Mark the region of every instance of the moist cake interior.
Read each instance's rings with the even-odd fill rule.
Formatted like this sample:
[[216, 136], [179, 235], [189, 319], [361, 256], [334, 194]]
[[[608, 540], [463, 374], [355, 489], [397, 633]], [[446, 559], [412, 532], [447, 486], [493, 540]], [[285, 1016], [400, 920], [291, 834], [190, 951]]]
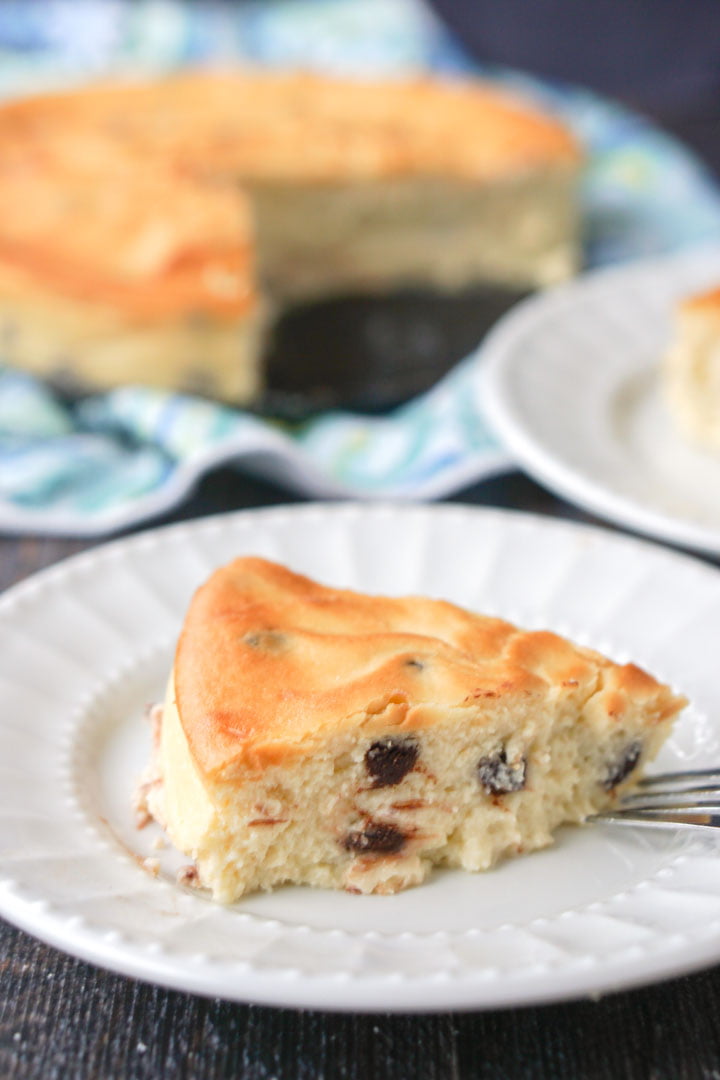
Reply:
[[720, 452], [720, 287], [685, 299], [676, 310], [673, 338], [664, 362], [663, 377], [665, 397], [672, 415], [682, 434], [695, 444], [716, 453]]

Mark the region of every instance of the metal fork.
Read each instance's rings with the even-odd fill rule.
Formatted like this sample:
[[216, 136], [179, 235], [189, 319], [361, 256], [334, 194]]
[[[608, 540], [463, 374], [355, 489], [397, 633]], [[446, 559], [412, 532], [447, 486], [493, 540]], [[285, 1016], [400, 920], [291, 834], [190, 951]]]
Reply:
[[616, 806], [587, 818], [591, 822], [609, 822], [634, 826], [649, 825], [673, 828], [720, 829], [720, 767], [654, 775], [642, 779], [632, 792], [620, 798]]

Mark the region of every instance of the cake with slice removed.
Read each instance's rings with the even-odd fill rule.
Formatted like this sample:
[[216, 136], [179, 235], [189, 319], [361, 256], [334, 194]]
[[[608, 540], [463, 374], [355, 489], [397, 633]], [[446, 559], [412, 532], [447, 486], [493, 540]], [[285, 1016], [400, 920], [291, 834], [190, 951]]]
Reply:
[[549, 845], [554, 828], [608, 806], [656, 754], [685, 700], [632, 664], [620, 665], [547, 631], [525, 632], [500, 619], [475, 615], [445, 601], [418, 597], [388, 598], [325, 587], [264, 559], [245, 557], [215, 572], [192, 600], [178, 646], [165, 704], [158, 710], [153, 760], [141, 784], [141, 802], [194, 864], [193, 877], [219, 901], [230, 902], [251, 891], [295, 882], [365, 893], [392, 893], [423, 881], [434, 864], [482, 871], [502, 857]]
[[262, 388], [261, 351], [269, 324], [289, 304], [341, 294], [383, 295], [393, 289], [424, 286], [451, 292], [482, 281], [517, 289], [553, 284], [573, 274], [580, 262], [579, 182], [583, 155], [577, 140], [561, 121], [510, 93], [476, 80], [430, 78], [360, 80], [297, 72], [230, 70], [187, 71], [151, 81], [123, 81], [3, 103], [0, 107], [0, 196], [5, 207], [23, 208], [0, 218], [0, 333], [3, 361], [78, 387], [108, 387], [133, 382], [199, 392], [237, 403], [255, 402]]

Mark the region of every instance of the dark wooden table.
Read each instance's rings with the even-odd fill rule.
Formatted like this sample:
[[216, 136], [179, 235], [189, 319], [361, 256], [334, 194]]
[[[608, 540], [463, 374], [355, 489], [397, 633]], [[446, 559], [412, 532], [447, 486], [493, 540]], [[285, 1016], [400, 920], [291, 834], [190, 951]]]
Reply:
[[[647, 988], [602, 999], [495, 1012], [419, 1016], [327, 1014], [238, 1005], [161, 989], [108, 973], [57, 952], [0, 920], [0, 1080], [73, 1080], [77, 1078], [242, 1078], [246, 1080], [346, 1078], [350, 1080], [446, 1080], [475, 1077], [496, 1080], [526, 1078], [622, 1080], [720, 1080], [720, 968]], [[293, 501], [282, 491], [224, 468], [205, 480], [192, 498], [166, 522], [234, 509]], [[469, 488], [455, 497], [466, 503], [513, 507], [580, 520], [590, 519], [518, 473]], [[60, 559], [90, 546], [85, 542], [29, 537], [0, 540], [0, 590]], [[691, 120], [668, 124], [698, 147], [720, 172], [720, 109], [713, 106]]]

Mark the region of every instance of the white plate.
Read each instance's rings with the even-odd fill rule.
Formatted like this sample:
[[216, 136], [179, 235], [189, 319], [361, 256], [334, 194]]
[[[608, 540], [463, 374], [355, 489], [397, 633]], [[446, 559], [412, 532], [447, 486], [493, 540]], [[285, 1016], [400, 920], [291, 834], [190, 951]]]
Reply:
[[486, 361], [480, 405], [506, 446], [532, 476], [569, 500], [625, 526], [693, 548], [720, 554], [720, 457], [692, 447], [677, 432], [660, 393], [659, 367], [670, 338], [673, 306], [678, 297], [720, 281], [720, 248], [705, 248], [693, 253], [594, 273], [517, 306], [487, 338], [483, 351]]
[[[590, 994], [676, 974], [720, 960], [720, 863], [713, 837], [598, 826], [561, 831], [555, 848], [504, 864], [486, 875], [439, 871], [426, 886], [392, 897], [368, 897], [290, 887], [224, 908], [173, 884], [178, 859], [152, 849], [153, 829], [136, 832], [130, 807], [131, 790], [150, 749], [143, 708], [161, 693], [181, 619], [191, 592], [213, 567], [238, 554], [253, 552], [280, 559], [327, 582], [389, 593], [425, 592], [537, 626], [552, 626], [621, 660], [631, 657], [687, 693], [693, 702], [659, 763], [665, 767], [720, 761], [720, 689], [716, 675], [720, 620], [720, 574], [708, 567], [637, 541], [553, 520], [469, 507], [322, 506], [244, 512], [157, 530], [85, 553], [20, 584], [0, 600], [0, 914], [63, 950], [118, 971], [184, 990], [246, 1001], [329, 1009], [412, 1010], [488, 1007]], [[162, 874], [154, 879], [139, 863], [146, 856], [161, 856]]]

